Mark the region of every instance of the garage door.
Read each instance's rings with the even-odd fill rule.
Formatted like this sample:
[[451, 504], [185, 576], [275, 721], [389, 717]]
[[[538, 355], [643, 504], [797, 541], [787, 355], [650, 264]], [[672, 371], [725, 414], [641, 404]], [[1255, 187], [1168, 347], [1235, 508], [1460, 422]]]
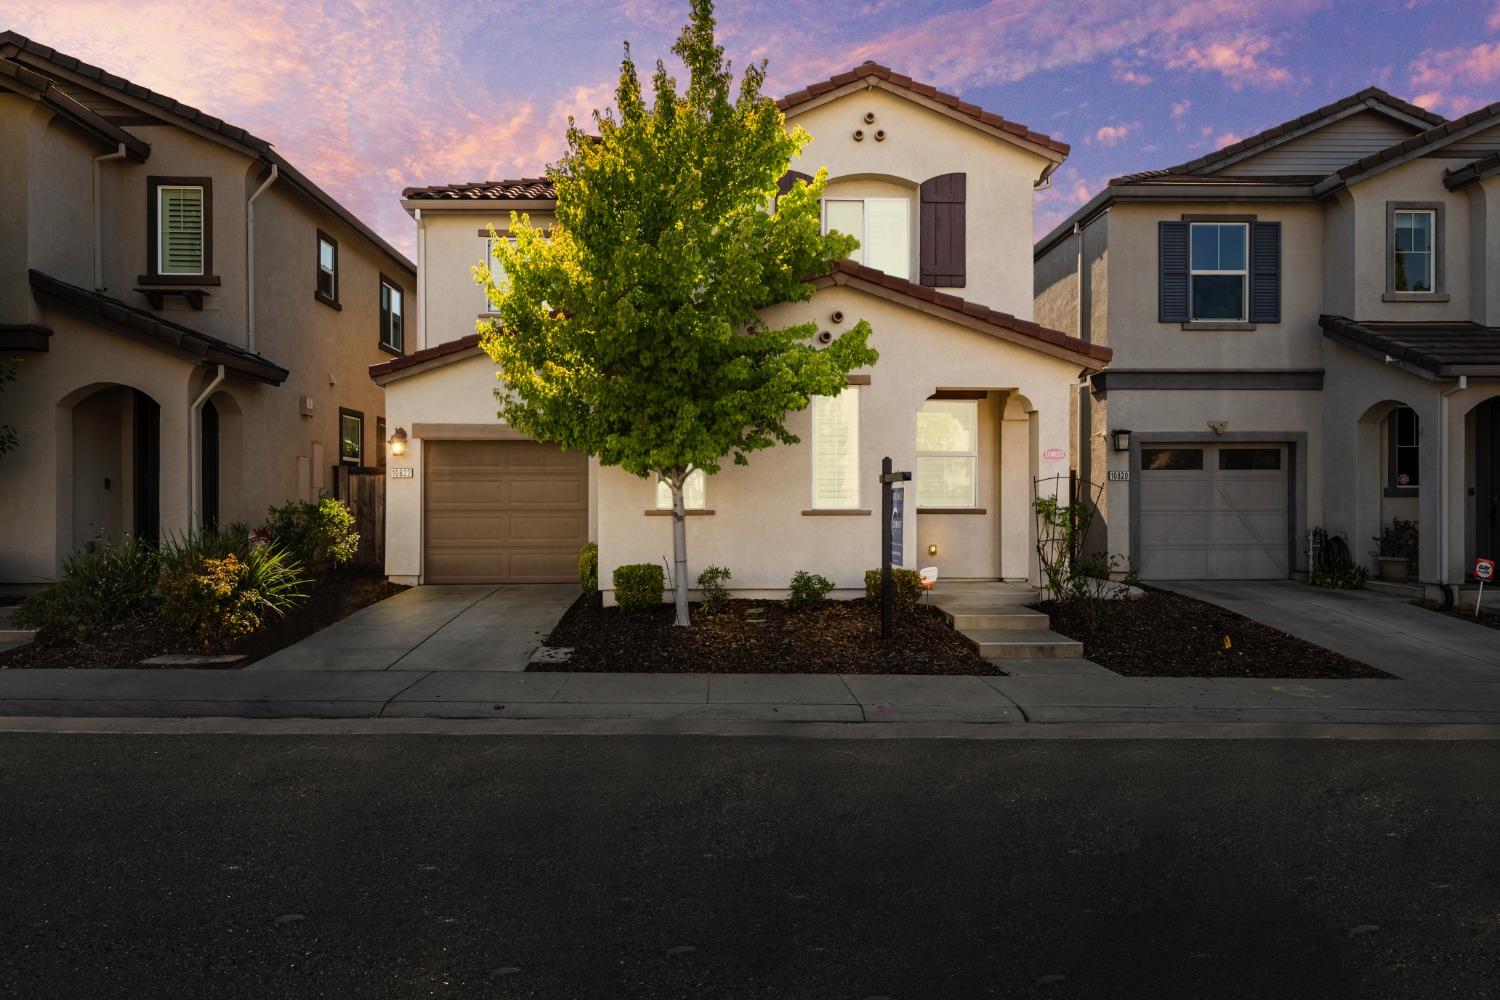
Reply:
[[1142, 446], [1138, 522], [1141, 578], [1161, 580], [1286, 578], [1289, 574], [1286, 449], [1280, 445], [1165, 445]]
[[556, 446], [522, 441], [424, 441], [425, 490], [424, 495], [425, 580], [430, 583], [533, 583], [577, 581], [578, 552], [588, 536], [587, 461], [581, 453], [560, 451]]

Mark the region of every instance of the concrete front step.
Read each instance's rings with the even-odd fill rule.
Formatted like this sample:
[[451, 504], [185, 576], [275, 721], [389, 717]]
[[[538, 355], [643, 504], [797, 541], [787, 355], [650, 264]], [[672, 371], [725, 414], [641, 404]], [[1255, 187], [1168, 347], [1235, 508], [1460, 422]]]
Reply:
[[957, 590], [940, 583], [931, 593], [930, 602], [942, 607], [961, 606], [968, 608], [1004, 606], [1008, 607], [1029, 605], [1037, 602], [1039, 598], [1037, 591], [1015, 588], [995, 589], [989, 590], [971, 589]]
[[1026, 659], [1080, 658], [1083, 654], [1083, 643], [1065, 637], [1049, 630], [978, 629], [974, 630], [963, 630], [963, 634], [977, 645], [981, 656], [991, 660]]
[[945, 603], [938, 608], [953, 627], [964, 632], [983, 629], [994, 630], [1047, 630], [1050, 626], [1050, 618], [1045, 614], [1023, 606], [961, 605]]

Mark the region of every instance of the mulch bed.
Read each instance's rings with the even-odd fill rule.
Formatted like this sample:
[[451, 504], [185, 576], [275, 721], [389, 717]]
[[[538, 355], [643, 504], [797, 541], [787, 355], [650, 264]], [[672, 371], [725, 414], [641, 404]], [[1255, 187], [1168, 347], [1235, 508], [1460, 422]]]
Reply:
[[[164, 625], [155, 615], [143, 615], [106, 625], [77, 645], [52, 645], [40, 639], [0, 654], [0, 669], [43, 668], [65, 668], [78, 669], [139, 667], [142, 660], [161, 655], [203, 652], [192, 639]], [[259, 632], [244, 638], [228, 651], [248, 656], [234, 667], [242, 666], [280, 650], [362, 608], [408, 588], [390, 583], [379, 573], [345, 569], [328, 575], [290, 614]]]
[[793, 612], [777, 601], [732, 600], [724, 610], [709, 614], [697, 605], [692, 606], [692, 628], [675, 628], [673, 609], [667, 605], [649, 612], [623, 614], [617, 607], [603, 608], [597, 596], [579, 598], [547, 639], [548, 646], [573, 648], [570, 662], [529, 666], [534, 671], [706, 673], [987, 674], [1004, 673], [980, 657], [975, 646], [951, 628], [937, 611], [926, 606], [896, 618], [893, 640], [881, 641], [879, 612], [865, 601], [828, 601], [813, 609]]
[[[1466, 600], [1462, 604], [1446, 610], [1430, 603], [1420, 603], [1419, 606], [1474, 624], [1478, 624], [1489, 628], [1500, 629], [1500, 612], [1493, 612], [1486, 606], [1482, 606], [1481, 613], [1477, 618], [1474, 613], [1472, 601]], [[1500, 603], [1500, 596], [1497, 596], [1497, 603]], [[1487, 587], [1486, 596], [1490, 595]]]
[[1078, 609], [1045, 602], [1037, 608], [1050, 615], [1053, 630], [1084, 643], [1084, 657], [1122, 675], [1156, 677], [1354, 678], [1391, 678], [1389, 674], [1211, 604], [1166, 591], [1147, 589], [1143, 597], [1109, 603], [1110, 610], [1100, 626], [1092, 629]]

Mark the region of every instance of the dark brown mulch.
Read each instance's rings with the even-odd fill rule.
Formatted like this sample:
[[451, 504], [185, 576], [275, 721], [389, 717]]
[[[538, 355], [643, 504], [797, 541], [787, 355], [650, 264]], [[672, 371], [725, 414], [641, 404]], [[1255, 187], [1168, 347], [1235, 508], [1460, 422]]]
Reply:
[[878, 610], [863, 601], [829, 601], [814, 609], [793, 612], [777, 601], [732, 600], [726, 609], [710, 614], [693, 605], [691, 629], [673, 627], [674, 613], [670, 606], [644, 613], [624, 614], [617, 608], [603, 608], [597, 598], [583, 597], [566, 613], [546, 642], [549, 646], [573, 648], [572, 659], [568, 663], [531, 665], [530, 670], [588, 672], [933, 674], [1001, 674], [999, 670], [979, 656], [975, 646], [951, 628], [936, 610], [922, 606], [909, 615], [897, 616], [893, 640], [882, 642]]
[[[0, 655], [0, 669], [39, 668], [128, 668], [140, 666], [142, 660], [160, 655], [203, 652], [192, 639], [163, 624], [155, 615], [146, 614], [104, 626], [77, 645], [47, 643], [42, 637]], [[391, 583], [378, 573], [347, 569], [330, 574], [310, 590], [307, 599], [286, 616], [261, 631], [241, 640], [229, 652], [245, 654], [248, 658], [235, 666], [242, 666], [277, 651], [361, 609], [407, 588]]]
[[[1489, 628], [1500, 629], [1500, 611], [1492, 611], [1486, 606], [1482, 605], [1480, 614], [1476, 619], [1472, 599], [1468, 599], [1452, 608], [1445, 610], [1435, 604], [1419, 602], [1419, 606], [1474, 624], [1478, 624]], [[1500, 594], [1497, 594], [1496, 602], [1500, 604]], [[1490, 591], [1487, 586], [1486, 595], [1487, 599]]]
[[1077, 608], [1046, 602], [1037, 607], [1050, 615], [1053, 630], [1084, 643], [1084, 657], [1118, 673], [1131, 676], [1174, 677], [1333, 678], [1391, 678], [1389, 674], [1211, 604], [1170, 592], [1148, 589], [1140, 598], [1109, 603], [1110, 610], [1101, 626], [1093, 630]]

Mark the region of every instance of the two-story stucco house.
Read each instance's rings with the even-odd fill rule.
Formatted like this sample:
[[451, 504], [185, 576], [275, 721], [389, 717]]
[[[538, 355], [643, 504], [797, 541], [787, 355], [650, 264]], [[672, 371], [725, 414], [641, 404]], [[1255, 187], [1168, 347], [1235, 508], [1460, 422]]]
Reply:
[[1079, 398], [1078, 472], [1103, 487], [1106, 533], [1095, 541], [1129, 560], [1147, 579], [1284, 577], [1307, 568], [1309, 531], [1320, 528], [1345, 538], [1357, 562], [1368, 565], [1374, 537], [1396, 517], [1419, 522], [1418, 576], [1432, 587], [1462, 584], [1476, 555], [1494, 555], [1500, 535], [1500, 270], [1500, 104], [1450, 122], [1372, 87], [1188, 163], [1121, 177], [1035, 246], [1038, 320], [1115, 351], [1110, 370], [1093, 375]]
[[[800, 443], [755, 453], [748, 464], [688, 485], [690, 573], [710, 564], [728, 566], [739, 592], [781, 593], [796, 569], [820, 572], [851, 594], [880, 559], [879, 472], [883, 456], [916, 475], [907, 492], [904, 544], [907, 566], [937, 565], [945, 578], [1035, 580], [1035, 480], [1068, 473], [1072, 394], [1080, 378], [1104, 366], [1110, 350], [1032, 323], [1031, 230], [1034, 193], [1068, 153], [1065, 145], [870, 62], [782, 99], [784, 115], [813, 136], [787, 180], [828, 167], [825, 225], [860, 237], [859, 255], [817, 278], [811, 301], [773, 307], [772, 324], [811, 320], [832, 334], [867, 318], [881, 359], [872, 369], [851, 375], [847, 391], [791, 416]], [[496, 421], [494, 365], [478, 351], [474, 330], [488, 307], [469, 270], [485, 258], [488, 223], [504, 234], [512, 209], [545, 226], [555, 195], [547, 181], [531, 179], [407, 189], [402, 202], [418, 224], [420, 317], [414, 353], [370, 369], [386, 391], [388, 417], [412, 437], [403, 461], [414, 473], [388, 481], [387, 571], [402, 582], [574, 580], [579, 546], [590, 538], [599, 544], [602, 586], [618, 564], [659, 561], [673, 549], [667, 495], [658, 484], [521, 437]]]
[[20, 359], [16, 381], [0, 393], [0, 422], [16, 425], [20, 446], [0, 461], [0, 584], [35, 584], [55, 577], [62, 558], [101, 536], [159, 538], [200, 525], [264, 519], [266, 507], [326, 490], [336, 462], [373, 466], [382, 460], [383, 395], [368, 379], [368, 365], [404, 350], [403, 315], [414, 310], [415, 266], [279, 155], [268, 142], [220, 120], [14, 33], [0, 33], [0, 356]]

